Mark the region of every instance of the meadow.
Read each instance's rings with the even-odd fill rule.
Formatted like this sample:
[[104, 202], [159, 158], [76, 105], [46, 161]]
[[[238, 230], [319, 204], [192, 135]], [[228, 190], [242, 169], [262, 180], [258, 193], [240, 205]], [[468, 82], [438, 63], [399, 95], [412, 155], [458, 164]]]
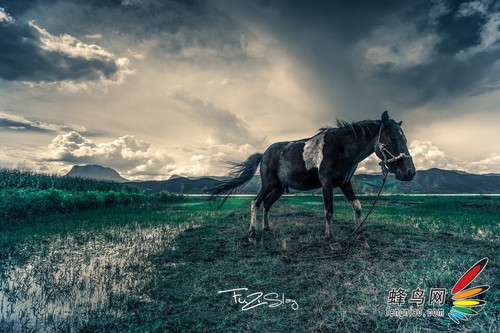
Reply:
[[[0, 332], [437, 332], [497, 332], [500, 325], [499, 294], [496, 284], [499, 280], [500, 196], [447, 197], [423, 196], [382, 196], [364, 228], [370, 248], [366, 249], [353, 242], [345, 243], [342, 251], [332, 251], [324, 239], [322, 199], [318, 196], [290, 196], [281, 198], [271, 212], [271, 231], [264, 233], [259, 227], [257, 231], [258, 244], [252, 245], [246, 238], [251, 197], [233, 197], [220, 211], [204, 197], [182, 197], [152, 205], [120, 206], [38, 216], [31, 214], [20, 218], [4, 219], [0, 227]], [[451, 302], [451, 288], [467, 269], [484, 256], [490, 258], [487, 267], [472, 284], [489, 284], [492, 288], [481, 296], [487, 303], [474, 318], [457, 324], [447, 317]], [[353, 229], [352, 209], [343, 197], [335, 197], [334, 233], [338, 239], [346, 237]], [[424, 310], [425, 315], [399, 318], [387, 316], [390, 309], [407, 309], [411, 307]], [[445, 288], [447, 292], [444, 304], [428, 305], [431, 288]], [[408, 291], [403, 304], [387, 304], [392, 289]], [[425, 292], [425, 303], [419, 307], [409, 303], [411, 292], [417, 288]], [[362, 204], [367, 208], [373, 197], [361, 197]]]

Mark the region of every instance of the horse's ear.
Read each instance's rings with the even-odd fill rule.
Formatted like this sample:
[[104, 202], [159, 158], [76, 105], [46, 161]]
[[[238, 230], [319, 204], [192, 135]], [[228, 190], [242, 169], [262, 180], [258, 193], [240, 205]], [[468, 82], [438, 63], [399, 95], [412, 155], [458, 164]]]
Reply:
[[384, 113], [383, 113], [381, 118], [384, 125], [388, 125], [389, 123], [390, 117], [389, 119], [388, 112], [389, 111], [384, 111]]
[[403, 121], [399, 121], [401, 122], [397, 123], [399, 126], [402, 126]]

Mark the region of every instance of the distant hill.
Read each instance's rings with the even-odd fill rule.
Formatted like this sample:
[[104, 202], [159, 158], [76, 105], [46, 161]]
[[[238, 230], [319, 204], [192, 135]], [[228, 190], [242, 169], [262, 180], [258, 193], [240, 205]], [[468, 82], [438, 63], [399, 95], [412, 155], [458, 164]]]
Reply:
[[[500, 194], [500, 175], [496, 174], [482, 175], [469, 174], [464, 172], [443, 170], [434, 168], [434, 169], [418, 171], [412, 182], [402, 182], [395, 179], [394, 175], [390, 174], [387, 179], [383, 193], [400, 194]], [[130, 184], [137, 186], [142, 190], [147, 189], [154, 191], [164, 191], [187, 194], [206, 194], [208, 188], [219, 183], [222, 178], [208, 177], [198, 178], [172, 177], [171, 179], [163, 181], [130, 182]], [[361, 194], [372, 194], [377, 193], [383, 178], [381, 174], [361, 174], [353, 176], [353, 183], [356, 193]], [[241, 194], [256, 194], [261, 186], [259, 175], [253, 177], [250, 182], [237, 192]], [[307, 192], [313, 194], [321, 194], [321, 189]], [[341, 193], [339, 189], [336, 189], [336, 193]], [[297, 193], [297, 191], [291, 190], [291, 193]]]
[[[500, 194], [500, 174], [477, 175], [458, 171], [443, 170], [434, 168], [427, 170], [419, 170], [412, 182], [401, 182], [395, 179], [394, 175], [390, 174], [387, 179], [383, 193], [398, 194]], [[67, 176], [109, 180], [126, 183], [137, 187], [141, 190], [149, 190], [155, 192], [168, 192], [182, 194], [207, 194], [208, 189], [220, 183], [225, 177], [199, 177], [191, 178], [174, 175], [167, 180], [155, 181], [129, 181], [119, 175], [115, 170], [97, 165], [89, 165], [85, 166], [74, 166]], [[353, 177], [353, 184], [357, 194], [373, 194], [377, 192], [382, 182], [382, 174], [358, 174]], [[256, 174], [251, 181], [236, 193], [242, 194], [256, 194], [261, 188], [260, 177]], [[320, 194], [322, 190], [314, 190], [306, 193]], [[292, 194], [298, 191], [291, 190]], [[340, 193], [338, 188], [335, 193]]]
[[128, 182], [128, 180], [120, 176], [120, 174], [115, 170], [111, 168], [105, 167], [98, 165], [89, 165], [79, 166], [75, 165], [66, 175], [66, 177], [75, 177], [102, 180], [112, 181], [121, 183]]
[[162, 192], [162, 191], [181, 194], [207, 194], [207, 189], [218, 184], [220, 182], [219, 180], [207, 177], [192, 179], [185, 177], [178, 176], [174, 176], [167, 180], [159, 181], [141, 181], [129, 182], [126, 184], [137, 186], [141, 190], [150, 190], [154, 192]]
[[[482, 175], [471, 174], [460, 171], [440, 170], [442, 169], [433, 168], [428, 170], [422, 170], [418, 171], [414, 179], [410, 182], [399, 182], [392, 174], [388, 176], [384, 192], [407, 194], [500, 194], [500, 175], [496, 174]], [[375, 193], [378, 189], [382, 181], [382, 175], [354, 175], [354, 184], [357, 191], [363, 193]]]

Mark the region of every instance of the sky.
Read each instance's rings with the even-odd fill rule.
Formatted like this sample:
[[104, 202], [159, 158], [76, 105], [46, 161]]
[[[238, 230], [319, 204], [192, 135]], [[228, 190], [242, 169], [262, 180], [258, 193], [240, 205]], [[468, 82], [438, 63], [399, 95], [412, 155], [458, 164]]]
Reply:
[[[356, 121], [379, 118], [386, 109], [392, 119], [401, 121], [417, 170], [437, 168], [486, 174], [500, 172], [500, 3], [488, 0], [472, 1], [417, 1], [413, 0], [351, 1], [216, 0], [212, 1], [184, 0], [0, 0], [0, 167], [27, 169], [64, 175], [74, 165], [97, 164], [114, 168], [129, 180], [165, 179], [173, 175], [196, 176], [225, 174], [228, 161], [242, 161], [254, 152], [263, 152], [271, 143], [311, 137], [321, 127], [335, 124], [336, 120]], [[358, 167], [358, 172], [376, 172], [380, 170], [373, 155]]]

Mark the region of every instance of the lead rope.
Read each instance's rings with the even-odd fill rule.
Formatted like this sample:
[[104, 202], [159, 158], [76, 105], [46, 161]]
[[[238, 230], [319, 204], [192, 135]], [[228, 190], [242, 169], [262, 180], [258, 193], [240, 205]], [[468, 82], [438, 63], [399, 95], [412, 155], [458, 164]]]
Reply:
[[[361, 228], [370, 215], [379, 198], [386, 181], [389, 171], [387, 167], [383, 161], [379, 163], [382, 167], [382, 171], [384, 175], [382, 182], [376, 197], [373, 202], [368, 212], [363, 220], [357, 227], [349, 236], [342, 240], [338, 242], [339, 244], [350, 240], [350, 238], [358, 232]], [[328, 245], [324, 243], [319, 244], [310, 244], [302, 246], [294, 250], [288, 252], [280, 257], [286, 262], [290, 262], [293, 260], [289, 257], [292, 254], [309, 247], [314, 247]], [[328, 256], [314, 259], [316, 260], [329, 259], [338, 257], [343, 255], [339, 253], [338, 255]], [[348, 244], [347, 251], [344, 255], [347, 256], [350, 248], [350, 241]], [[301, 259], [293, 259], [296, 261], [301, 261]], [[327, 244], [330, 245], [330, 243]]]
[[381, 166], [382, 172], [384, 176], [380, 187], [376, 197], [371, 206], [371, 207], [363, 220], [349, 236], [338, 242], [342, 243], [347, 241], [360, 230], [363, 225], [371, 213], [376, 203], [377, 203], [386, 181], [389, 172], [389, 168], [387, 166], [388, 160], [384, 150], [392, 156], [391, 160], [395, 160], [395, 156], [386, 149], [384, 144], [380, 143], [380, 138], [382, 130], [383, 124], [381, 124], [378, 135], [376, 145], [378, 145], [380, 151], [383, 157], [383, 161], [378, 164]]
[[342, 243], [347, 241], [360, 230], [363, 225], [370, 215], [379, 198], [386, 181], [386, 179], [388, 175], [388, 171], [387, 167], [383, 168], [383, 172], [384, 176], [380, 187], [376, 197], [373, 202], [368, 212], [363, 220], [349, 236], [338, 242]]

